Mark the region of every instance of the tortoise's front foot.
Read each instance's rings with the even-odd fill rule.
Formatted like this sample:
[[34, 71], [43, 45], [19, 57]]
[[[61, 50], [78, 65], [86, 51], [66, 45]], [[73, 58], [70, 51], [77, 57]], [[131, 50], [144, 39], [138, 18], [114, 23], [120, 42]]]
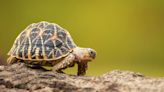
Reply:
[[76, 63], [78, 64], [78, 71], [77, 75], [80, 76], [84, 76], [86, 74], [87, 66], [88, 68], [87, 62], [80, 62]]

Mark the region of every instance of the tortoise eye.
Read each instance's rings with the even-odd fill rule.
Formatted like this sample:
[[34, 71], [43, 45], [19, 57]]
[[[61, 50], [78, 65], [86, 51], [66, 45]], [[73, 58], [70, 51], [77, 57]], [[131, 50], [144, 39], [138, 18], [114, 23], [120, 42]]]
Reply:
[[89, 52], [90, 56], [94, 59], [96, 56], [96, 52], [94, 50], [90, 49]]

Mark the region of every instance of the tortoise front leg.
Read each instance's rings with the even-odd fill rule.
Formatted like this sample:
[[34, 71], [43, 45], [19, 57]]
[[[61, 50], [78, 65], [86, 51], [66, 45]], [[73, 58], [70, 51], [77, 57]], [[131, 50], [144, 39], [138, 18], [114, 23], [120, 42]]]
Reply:
[[78, 66], [78, 71], [77, 75], [82, 76], [86, 74], [86, 71], [88, 67], [87, 62], [83, 61], [85, 62], [82, 61], [81, 62], [77, 62]]
[[75, 58], [76, 57], [72, 54], [68, 55], [68, 56], [63, 59], [65, 60], [63, 60], [55, 65], [54, 65], [52, 70], [55, 71], [59, 72], [59, 73], [63, 72], [61, 70], [66, 68], [70, 66], [69, 65], [73, 63]]
[[12, 64], [16, 62], [17, 62], [18, 59], [15, 57], [10, 56], [7, 60], [7, 64]]

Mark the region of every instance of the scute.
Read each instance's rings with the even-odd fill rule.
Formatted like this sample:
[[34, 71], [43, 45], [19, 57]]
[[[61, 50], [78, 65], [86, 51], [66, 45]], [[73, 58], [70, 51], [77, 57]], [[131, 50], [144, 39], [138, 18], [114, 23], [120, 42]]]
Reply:
[[54, 30], [47, 30], [47, 29], [43, 32], [42, 39], [43, 37], [43, 41], [46, 45], [46, 43], [50, 37], [51, 38], [54, 34]]
[[11, 49], [8, 54], [9, 55], [19, 58], [19, 59], [28, 60], [30, 60], [28, 59], [36, 61], [43, 60], [56, 60], [61, 58], [69, 54], [72, 50], [72, 49], [76, 47], [76, 45], [73, 41], [70, 35], [66, 30], [62, 28], [58, 25], [53, 23], [44, 22], [40, 22], [38, 23], [34, 23], [30, 25], [24, 30], [19, 34], [14, 43], [12, 48]]
[[45, 29], [54, 30], [55, 30], [55, 28], [54, 24], [50, 24], [46, 26]]
[[66, 32], [62, 31], [58, 31], [57, 34], [59, 39], [63, 40], [61, 41], [66, 40], [66, 34], [67, 36]]

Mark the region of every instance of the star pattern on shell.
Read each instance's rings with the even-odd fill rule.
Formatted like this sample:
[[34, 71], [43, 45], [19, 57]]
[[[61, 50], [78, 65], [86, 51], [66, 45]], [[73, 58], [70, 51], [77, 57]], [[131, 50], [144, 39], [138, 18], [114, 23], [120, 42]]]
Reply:
[[56, 60], [66, 56], [76, 47], [76, 45], [73, 41], [73, 40], [68, 31], [64, 29], [58, 25], [54, 23], [50, 23], [42, 21], [43, 22], [35, 23], [34, 23], [30, 25], [24, 30], [19, 34], [14, 43], [13, 46], [9, 52], [8, 55], [14, 56], [18, 58], [18, 59], [27, 60], [32, 60], [36, 61], [45, 60]]

